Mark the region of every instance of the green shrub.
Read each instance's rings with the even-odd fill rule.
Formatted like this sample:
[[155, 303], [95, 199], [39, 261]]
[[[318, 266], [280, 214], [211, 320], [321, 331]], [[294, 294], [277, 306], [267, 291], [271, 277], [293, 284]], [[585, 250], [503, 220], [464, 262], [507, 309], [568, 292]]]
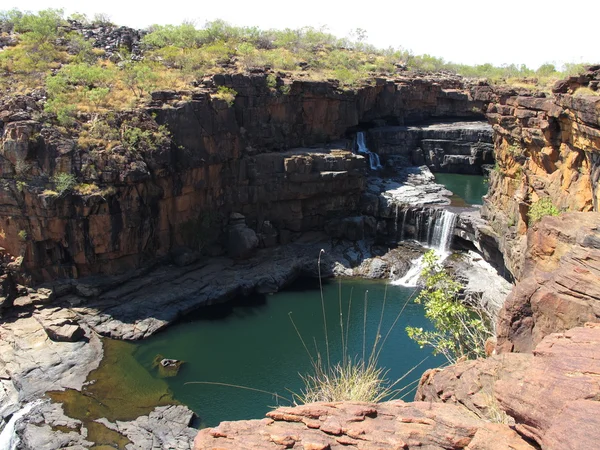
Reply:
[[152, 152], [169, 143], [169, 132], [165, 125], [158, 126], [157, 130], [146, 128], [148, 127], [141, 128], [134, 122], [125, 121], [121, 126], [121, 142], [126, 149], [132, 152], [148, 151]]
[[14, 21], [14, 30], [19, 33], [22, 33], [21, 40], [26, 43], [31, 44], [41, 44], [58, 38], [59, 28], [64, 22], [62, 9], [47, 9], [38, 12], [37, 14], [26, 12]]
[[71, 190], [75, 187], [76, 183], [76, 179], [73, 174], [61, 172], [56, 174], [52, 177], [52, 182], [54, 183], [56, 191], [59, 195], [63, 195]]
[[268, 88], [275, 89], [277, 86], [277, 77], [273, 74], [268, 74], [266, 78], [266, 84]]
[[532, 225], [536, 223], [546, 216], [557, 216], [561, 213], [554, 205], [549, 197], [545, 197], [540, 199], [536, 202], [531, 205], [528, 212], [529, 225]]
[[155, 87], [158, 80], [158, 76], [153, 67], [147, 63], [141, 62], [129, 62], [124, 67], [123, 75], [124, 74], [123, 80], [126, 85], [133, 93], [136, 97], [141, 98], [151, 92]]
[[202, 44], [203, 38], [203, 33], [195, 28], [194, 24], [189, 22], [185, 22], [180, 25], [152, 25], [151, 32], [143, 37], [142, 42], [145, 46], [152, 48], [177, 47], [181, 49], [198, 47]]
[[422, 328], [412, 327], [406, 327], [408, 335], [422, 347], [429, 346], [434, 349], [434, 354], [442, 354], [451, 364], [462, 358], [475, 359], [479, 357], [485, 357], [485, 341], [493, 335], [493, 322], [488, 312], [478, 307], [469, 307], [460, 301], [458, 297], [462, 287], [459, 283], [452, 279], [439, 263], [438, 258], [434, 251], [430, 251], [424, 255], [424, 267], [421, 275], [425, 282], [425, 286], [415, 301], [424, 305], [426, 317], [434, 324], [434, 331], [426, 331]]
[[219, 86], [217, 92], [217, 93], [211, 95], [215, 98], [223, 100], [227, 103], [230, 108], [234, 103], [237, 93], [234, 89], [223, 86]]

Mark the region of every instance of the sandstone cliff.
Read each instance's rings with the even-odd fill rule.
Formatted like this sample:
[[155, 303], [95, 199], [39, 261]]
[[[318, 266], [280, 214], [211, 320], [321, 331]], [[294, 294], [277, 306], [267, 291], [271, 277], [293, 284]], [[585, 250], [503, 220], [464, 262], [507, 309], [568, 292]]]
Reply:
[[600, 165], [600, 97], [596, 95], [578, 95], [578, 87], [597, 86], [600, 75], [600, 68], [594, 66], [584, 75], [557, 83], [554, 94], [520, 95], [515, 90], [478, 91], [477, 98], [490, 100], [486, 114], [495, 131], [495, 153], [497, 165], [490, 175], [490, 190], [484, 207], [483, 216], [488, 219], [496, 233], [508, 268], [517, 279], [522, 278], [528, 225], [528, 210], [541, 198], [549, 197], [556, 208], [562, 211], [598, 211]]
[[[433, 118], [478, 116], [484, 101], [474, 100], [463, 80], [445, 77], [382, 79], [354, 91], [338, 89], [335, 83], [279, 80], [290, 88], [286, 95], [267, 86], [265, 73], [250, 75], [215, 75], [192, 93], [156, 92], [146, 112], [124, 113], [109, 117], [81, 117], [81, 123], [68, 132], [38, 121], [43, 101], [41, 94], [0, 100], [0, 176], [4, 184], [0, 194], [0, 242], [12, 255], [22, 255], [24, 267], [36, 281], [122, 271], [135, 268], [180, 246], [209, 248], [215, 230], [223, 230], [231, 211], [243, 212], [256, 232], [267, 222], [275, 227], [280, 242], [285, 242], [292, 232], [323, 228], [327, 220], [356, 210], [363, 183], [361, 159], [343, 151], [350, 143], [328, 144], [363, 126], [391, 118], [399, 124]], [[108, 136], [89, 140], [93, 126], [100, 130], [103, 120], [123, 135], [129, 129], [139, 130], [128, 147], [123, 141], [110, 144]], [[77, 188], [51, 193], [53, 176], [72, 175]], [[217, 85], [226, 85], [238, 93], [232, 106], [212, 96]], [[287, 149], [309, 146], [324, 142], [318, 156], [307, 155], [306, 149], [285, 153]]]

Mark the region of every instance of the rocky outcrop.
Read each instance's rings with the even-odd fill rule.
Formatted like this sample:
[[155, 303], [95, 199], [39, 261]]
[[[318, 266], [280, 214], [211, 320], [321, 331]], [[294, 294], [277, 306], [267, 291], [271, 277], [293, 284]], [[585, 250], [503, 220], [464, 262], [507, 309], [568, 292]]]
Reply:
[[532, 354], [511, 353], [494, 356], [486, 360], [464, 362], [445, 369], [426, 372], [422, 378], [416, 398], [420, 400], [462, 405], [480, 416], [514, 421], [516, 431], [525, 438], [533, 440], [545, 450], [595, 448], [599, 435], [600, 392], [597, 381], [600, 371], [600, 324], [588, 324], [562, 333], [550, 334], [539, 343]]
[[568, 213], [557, 217], [547, 217], [530, 229], [526, 239], [528, 243], [521, 281], [517, 284], [507, 299], [501, 312], [497, 330], [499, 351], [531, 352], [547, 334], [564, 331], [587, 322], [600, 322], [600, 231], [598, 227], [600, 220], [600, 213]]
[[494, 164], [492, 132], [492, 127], [486, 122], [475, 122], [453, 121], [446, 123], [438, 123], [419, 126], [400, 126], [373, 128], [368, 132], [369, 148], [382, 155], [398, 155], [403, 157], [413, 165], [421, 165], [425, 164], [434, 172], [442, 172], [472, 174], [483, 174], [483, 165]]
[[490, 91], [486, 94], [484, 88], [477, 91], [477, 98], [490, 100], [487, 110], [487, 119], [493, 124], [497, 167], [490, 173], [490, 188], [483, 210], [483, 215], [490, 223], [494, 230], [508, 268], [517, 279], [522, 278], [526, 244], [525, 236], [529, 226], [528, 211], [541, 198], [550, 198], [555, 207], [562, 211], [597, 211], [600, 193], [598, 189], [600, 140], [600, 95], [578, 95], [577, 87], [592, 86], [600, 75], [599, 68], [592, 68], [589, 72], [568, 82], [571, 88], [558, 87], [555, 94], [551, 96], [518, 93], [510, 90]]
[[[275, 92], [267, 85], [265, 72], [252, 75], [216, 75], [187, 93], [157, 92], [145, 114], [125, 113], [97, 120], [111, 122], [110, 127], [136, 127], [154, 139], [134, 147], [122, 142], [108, 146], [99, 139], [89, 141], [76, 126], [67, 134], [36, 120], [42, 109], [43, 95], [0, 100], [0, 175], [4, 184], [0, 194], [1, 243], [11, 254], [24, 257], [24, 265], [35, 281], [127, 271], [168, 255], [170, 251], [182, 246], [218, 253], [192, 231], [208, 225], [215, 234], [221, 250], [227, 245], [221, 240], [230, 212], [242, 213], [255, 233], [268, 222], [283, 243], [292, 232], [320, 229], [342, 210], [346, 217], [358, 211], [358, 194], [364, 186], [361, 158], [342, 153], [349, 143], [319, 149], [287, 150], [322, 143], [330, 143], [361, 127], [392, 117], [396, 123], [409, 123], [432, 118], [478, 116], [484, 101], [474, 100], [464, 80], [450, 77], [411, 77], [380, 81], [356, 90], [341, 90], [336, 83], [278, 79], [290, 86], [288, 95]], [[77, 184], [54, 194], [53, 175], [72, 174]], [[211, 96], [221, 84], [237, 92], [233, 106]], [[169, 133], [167, 137], [157, 124], [164, 125]]]
[[16, 433], [19, 440], [19, 448], [42, 450], [53, 450], [59, 448], [92, 448], [104, 445], [111, 448], [115, 446], [132, 449], [174, 449], [189, 450], [197, 431], [189, 426], [194, 414], [186, 407], [179, 405], [157, 407], [148, 414], [131, 421], [117, 421], [113, 423], [105, 419], [99, 419], [89, 424], [69, 417], [63, 412], [62, 405], [55, 403], [39, 402], [17, 426]]
[[[195, 439], [194, 450], [235, 449], [270, 449], [295, 448], [309, 450], [332, 450], [345, 448], [372, 449], [451, 449], [488, 450], [497, 449], [532, 450], [532, 447], [507, 426], [487, 423], [468, 414], [462, 409], [456, 406], [424, 402], [407, 403], [397, 400], [377, 404], [360, 402], [314, 403], [291, 408], [283, 407], [268, 413], [266, 419], [222, 423], [217, 427], [202, 430]], [[502, 446], [496, 441], [501, 437]]]

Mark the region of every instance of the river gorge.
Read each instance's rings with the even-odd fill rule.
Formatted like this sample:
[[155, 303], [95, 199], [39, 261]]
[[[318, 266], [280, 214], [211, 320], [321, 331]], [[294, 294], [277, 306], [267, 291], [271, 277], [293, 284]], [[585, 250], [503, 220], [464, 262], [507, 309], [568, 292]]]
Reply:
[[[169, 138], [153, 148], [84, 149], [77, 134], [67, 135], [36, 120], [42, 101], [31, 94], [0, 98], [0, 142], [2, 281], [0, 309], [0, 448], [88, 448], [412, 448], [525, 449], [592, 448], [597, 431], [587, 429], [565, 437], [565, 429], [598, 422], [598, 376], [600, 273], [599, 191], [600, 97], [571, 95], [578, 86], [598, 86], [600, 68], [594, 66], [584, 75], [558, 82], [553, 93], [539, 93], [443, 74], [375, 78], [371, 84], [348, 90], [331, 81], [307, 81], [276, 75], [276, 83], [289, 88], [275, 94], [267, 83], [267, 72], [211, 75], [190, 92], [155, 91], [145, 110], [123, 113], [115, 121], [136, 120], [148, 129], [167, 128]], [[292, 311], [302, 337], [323, 346], [318, 276], [323, 276], [328, 318], [338, 324], [338, 297], [346, 303], [353, 287], [352, 310], [343, 318], [353, 325], [349, 353], [361, 353], [363, 309], [368, 310], [367, 345], [377, 336], [383, 298], [387, 298], [383, 326], [386, 331], [415, 288], [397, 285], [412, 271], [427, 248], [437, 249], [468, 292], [485, 302], [498, 318], [488, 357], [437, 369], [442, 361], [406, 338], [406, 325], [428, 327], [421, 306], [408, 302], [380, 360], [394, 380], [429, 356], [406, 380], [419, 383], [409, 398], [373, 404], [315, 404], [294, 407], [264, 394], [233, 387], [185, 383], [206, 381], [243, 386], [288, 396], [301, 388], [299, 375], [311, 366], [287, 313]], [[38, 181], [56, 173], [71, 173], [100, 189], [90, 194], [73, 191], [51, 196]], [[533, 205], [549, 197], [558, 214], [530, 221]], [[220, 85], [236, 90], [233, 105], [211, 95]], [[178, 360], [175, 373], [161, 373], [161, 360]], [[368, 308], [363, 305], [364, 291], [369, 290]], [[339, 358], [338, 339], [331, 350]], [[504, 420], [491, 419], [500, 410]]]

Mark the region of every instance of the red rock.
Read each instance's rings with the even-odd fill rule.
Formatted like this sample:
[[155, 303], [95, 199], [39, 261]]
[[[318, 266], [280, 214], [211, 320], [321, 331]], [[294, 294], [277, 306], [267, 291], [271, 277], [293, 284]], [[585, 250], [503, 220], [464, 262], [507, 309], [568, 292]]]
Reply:
[[546, 217], [528, 233], [528, 244], [522, 279], [515, 287], [507, 299], [500, 313], [497, 329], [497, 351], [502, 352], [512, 351], [523, 352], [530, 352], [543, 338], [551, 333], [564, 331], [591, 321], [597, 321], [600, 315], [600, 231], [597, 226], [600, 221], [600, 213], [570, 213], [555, 217]]
[[[467, 449], [473, 441], [477, 445], [473, 450], [500, 449], [496, 442], [495, 447], [486, 447], [485, 440], [491, 432], [498, 432], [500, 436], [507, 436], [518, 450], [530, 450], [506, 424], [489, 428], [485, 421], [478, 419], [461, 407], [427, 402], [405, 403], [399, 400], [377, 404], [349, 402], [308, 404], [294, 408], [281, 408], [268, 414], [276, 420], [271, 422], [257, 421], [223, 422], [216, 430], [228, 437], [215, 437], [215, 430], [201, 430], [195, 441], [195, 450], [205, 450], [219, 447], [247, 449], [276, 449], [295, 441], [293, 449], [340, 449], [354, 446], [362, 450], [389, 449]], [[299, 417], [314, 416], [318, 414], [322, 423], [320, 430], [309, 427], [304, 422], [295, 420]], [[361, 422], [355, 422], [358, 412], [368, 413]]]

